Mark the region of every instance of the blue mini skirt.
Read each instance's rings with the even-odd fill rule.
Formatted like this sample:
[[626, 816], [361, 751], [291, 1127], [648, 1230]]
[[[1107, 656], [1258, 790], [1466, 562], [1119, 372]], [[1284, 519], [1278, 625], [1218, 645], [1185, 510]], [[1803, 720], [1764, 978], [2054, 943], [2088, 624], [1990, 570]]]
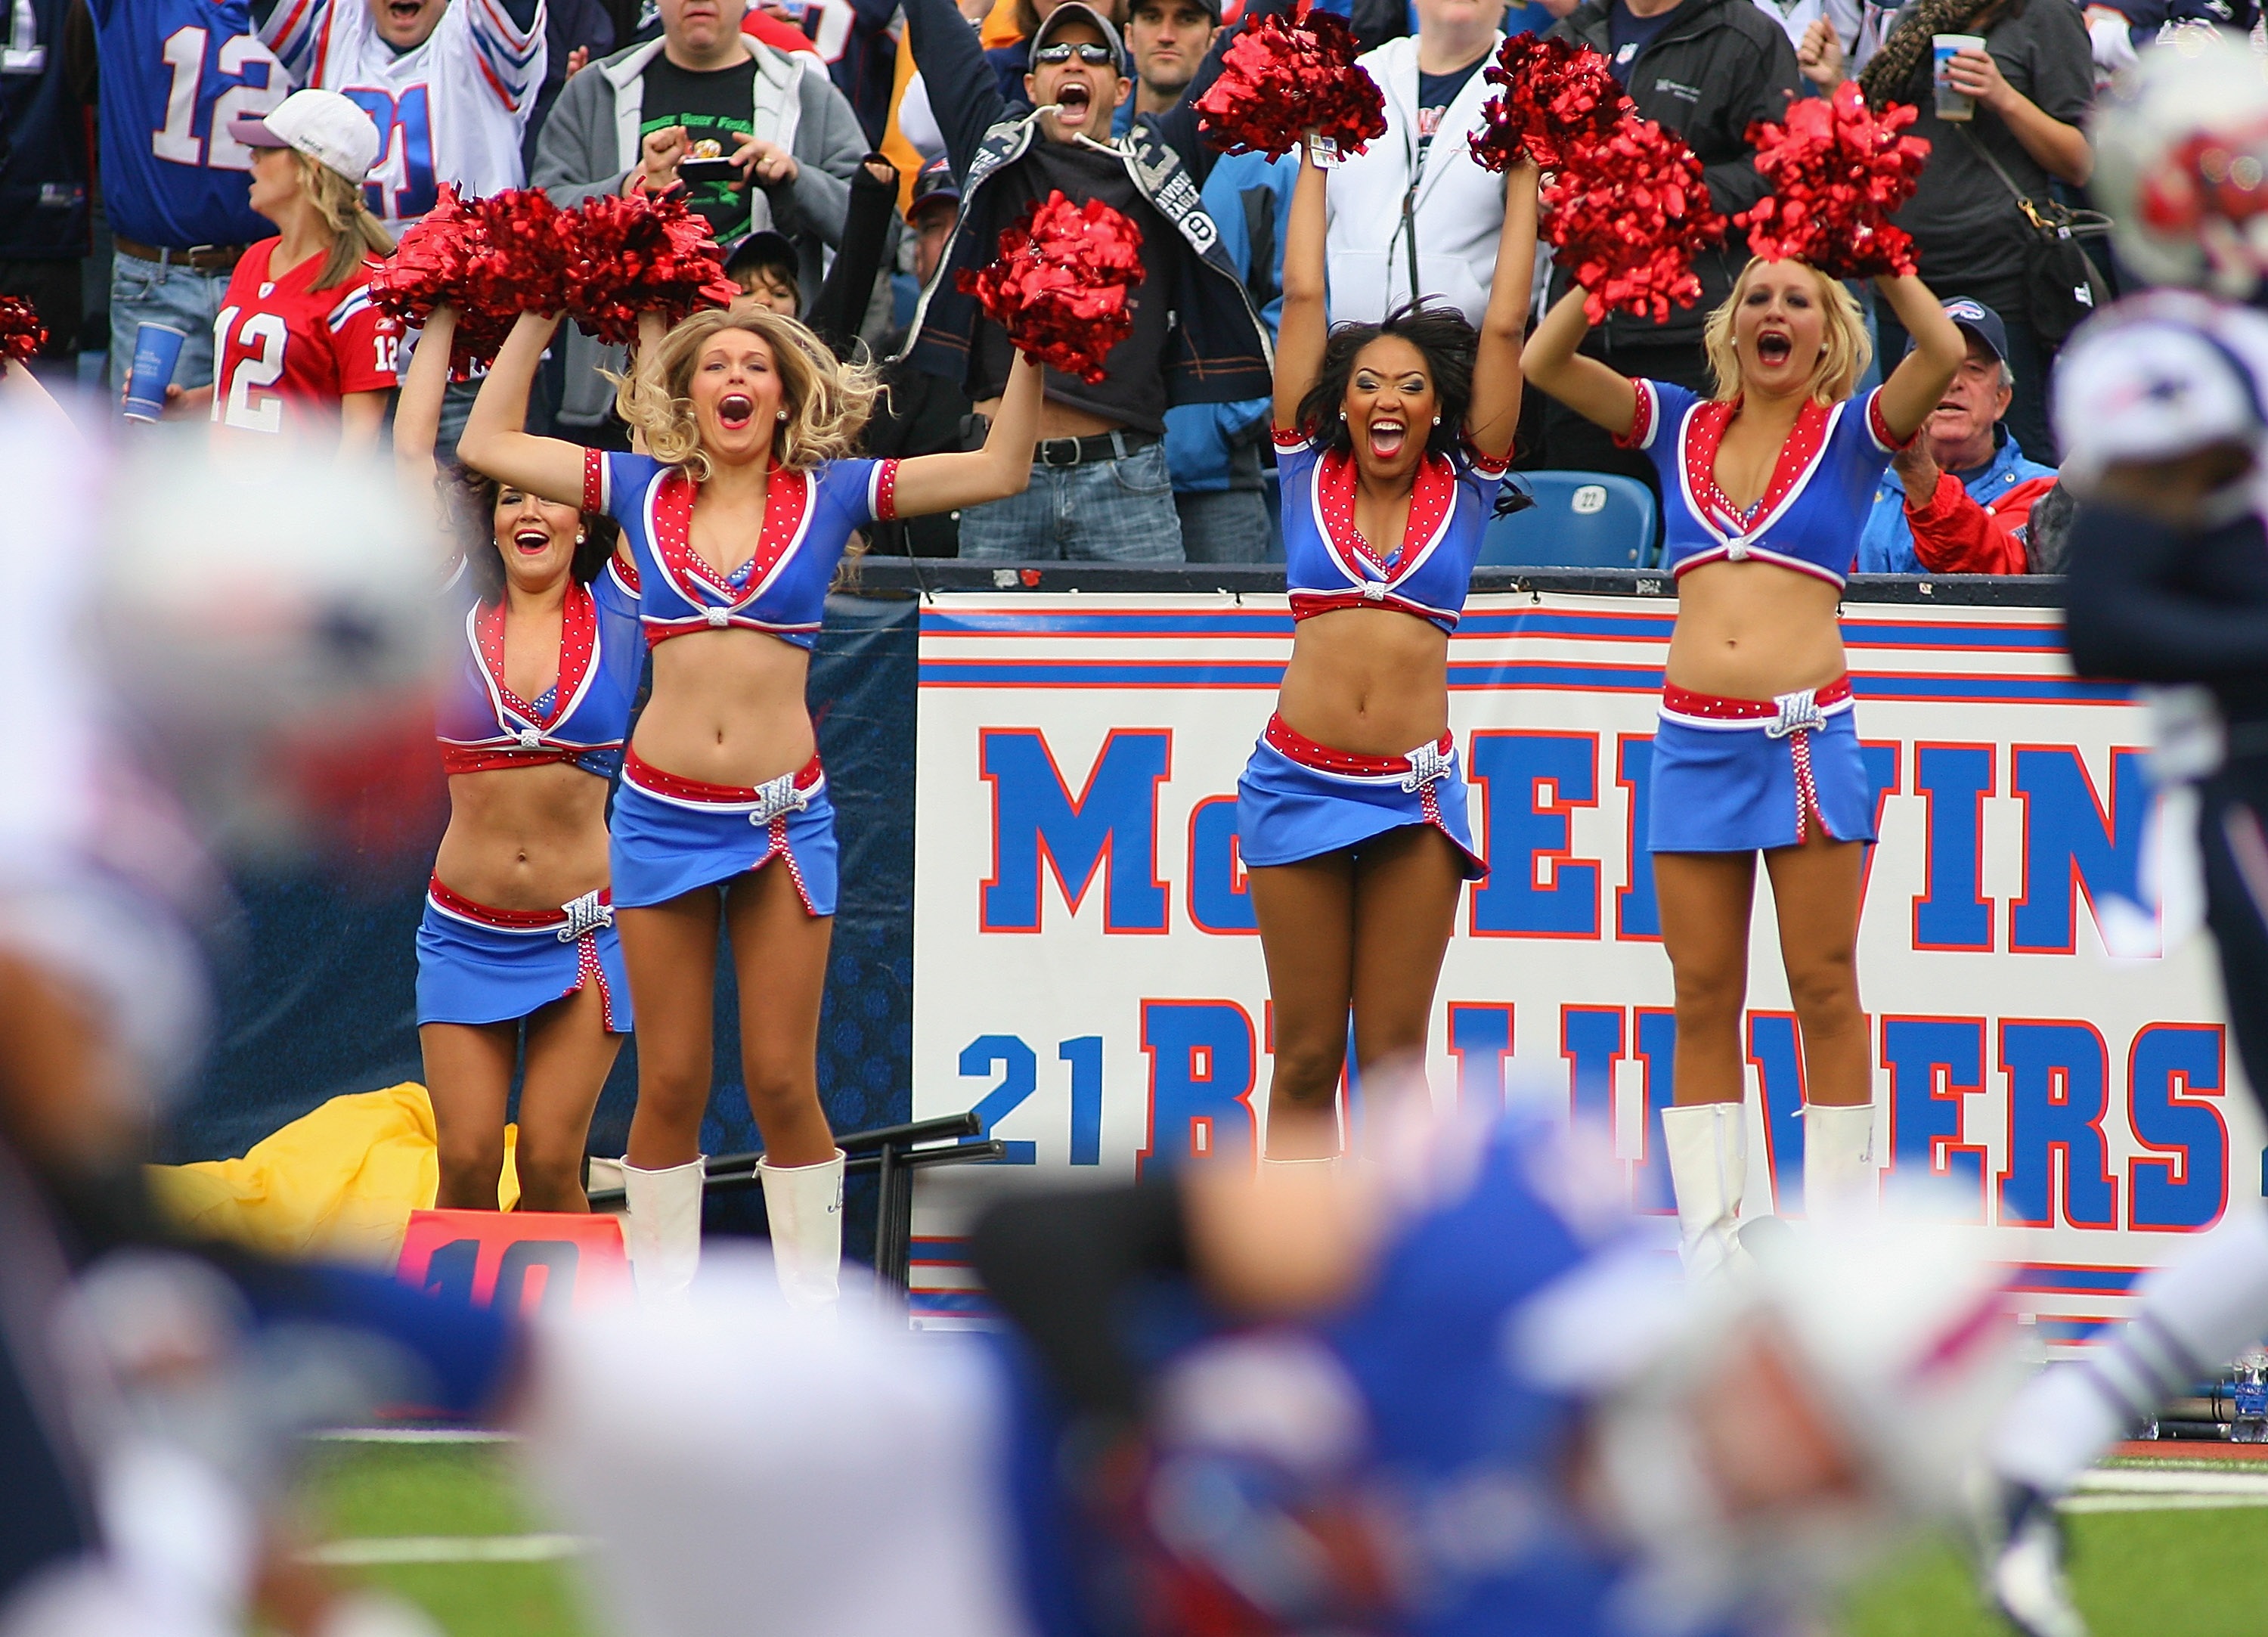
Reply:
[[504, 911], [472, 902], [433, 879], [417, 934], [416, 1022], [482, 1025], [520, 1020], [594, 982], [599, 985], [607, 1032], [624, 1035], [634, 1029], [630, 993], [609, 898], [602, 890], [555, 911]]
[[1808, 838], [1815, 823], [1837, 841], [1875, 841], [1874, 800], [1854, 724], [1847, 678], [1828, 687], [1764, 703], [1720, 699], [1674, 687], [1666, 690], [1652, 756], [1648, 846], [1653, 852], [1749, 852], [1795, 846]]
[[807, 913], [814, 918], [835, 914], [838, 891], [838, 861], [831, 807], [819, 761], [758, 787], [725, 787], [653, 770], [632, 750], [628, 753], [611, 819], [610, 868], [615, 905], [624, 908], [652, 906], [762, 868], [777, 857], [791, 877]]
[[1248, 867], [1295, 863], [1354, 847], [1387, 832], [1415, 825], [1430, 825], [1442, 831], [1461, 854], [1465, 880], [1485, 878], [1489, 868], [1471, 843], [1466, 787], [1452, 734], [1401, 757], [1361, 756], [1317, 745], [1274, 717], [1256, 746], [1239, 782], [1237, 816], [1239, 852]]

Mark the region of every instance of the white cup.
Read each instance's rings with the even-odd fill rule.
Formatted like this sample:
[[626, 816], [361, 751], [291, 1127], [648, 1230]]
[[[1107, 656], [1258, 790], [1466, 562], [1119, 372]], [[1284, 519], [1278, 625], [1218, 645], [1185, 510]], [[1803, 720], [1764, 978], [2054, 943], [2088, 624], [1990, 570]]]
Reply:
[[1948, 71], [1953, 57], [1965, 52], [1985, 53], [1988, 42], [1983, 37], [1966, 34], [1940, 33], [1933, 35], [1933, 78], [1936, 117], [1947, 122], [1965, 122], [1973, 119], [1975, 99], [1951, 87]]

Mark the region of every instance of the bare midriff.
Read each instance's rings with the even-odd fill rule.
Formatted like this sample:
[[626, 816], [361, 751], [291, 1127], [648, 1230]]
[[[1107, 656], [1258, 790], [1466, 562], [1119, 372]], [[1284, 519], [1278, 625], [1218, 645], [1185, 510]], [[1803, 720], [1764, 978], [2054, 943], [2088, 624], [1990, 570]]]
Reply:
[[1847, 669], [1837, 615], [1841, 590], [1827, 579], [1752, 559], [1708, 563], [1680, 577], [1678, 609], [1667, 663], [1667, 681], [1680, 687], [1721, 697], [1760, 701], [1832, 682]]
[[452, 815], [436, 858], [435, 873], [445, 885], [468, 899], [499, 910], [532, 911], [556, 908], [608, 883], [608, 838], [605, 817], [608, 781], [568, 762], [455, 774], [448, 778]]
[[817, 747], [806, 699], [809, 655], [804, 648], [766, 632], [729, 628], [700, 630], [663, 641], [653, 647], [651, 698], [636, 727], [632, 746], [640, 758], [660, 771], [706, 783], [745, 787], [756, 785], [807, 765]]
[[1447, 726], [1447, 634], [1427, 620], [1396, 609], [1360, 608], [1329, 610], [1298, 623], [1292, 654], [1282, 683], [1278, 709], [1286, 725], [1305, 737], [1329, 748], [1364, 756], [1395, 756], [1437, 741]]

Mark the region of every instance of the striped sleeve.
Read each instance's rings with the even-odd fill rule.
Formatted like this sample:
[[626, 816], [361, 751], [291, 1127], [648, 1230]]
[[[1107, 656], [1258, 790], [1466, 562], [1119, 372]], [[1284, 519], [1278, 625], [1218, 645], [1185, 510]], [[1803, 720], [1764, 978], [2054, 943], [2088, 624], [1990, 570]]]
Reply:
[[897, 516], [895, 490], [900, 463], [895, 457], [873, 461], [866, 486], [867, 507], [870, 518], [878, 522], [895, 520]]
[[547, 63], [545, 4], [538, 0], [529, 28], [520, 29], [498, 0], [455, 0], [455, 9], [466, 14], [481, 82], [509, 113], [523, 113], [543, 82]]
[[1895, 455], [1911, 445], [1913, 440], [1912, 434], [1904, 439], [1897, 439], [1888, 426], [1881, 407], [1881, 388], [1878, 387], [1869, 393], [1866, 401], [1864, 422], [1867, 431], [1876, 447], [1885, 455]]
[[610, 514], [610, 474], [605, 452], [593, 448], [586, 448], [584, 453], [585, 462], [580, 510], [587, 513]]
[[1640, 451], [1649, 451], [1660, 425], [1661, 411], [1659, 389], [1653, 381], [1637, 378], [1631, 382], [1634, 389], [1636, 402], [1634, 417], [1629, 431], [1612, 439], [1616, 446]]
[[317, 45], [330, 21], [329, 12], [333, 4], [353, 4], [356, 0], [280, 0], [259, 30], [261, 40], [278, 60], [295, 85], [313, 85], [319, 64]]
[[333, 308], [327, 321], [338, 374], [338, 390], [342, 394], [392, 390], [396, 385], [396, 339], [386, 331], [382, 313], [372, 305], [366, 284], [351, 291]]

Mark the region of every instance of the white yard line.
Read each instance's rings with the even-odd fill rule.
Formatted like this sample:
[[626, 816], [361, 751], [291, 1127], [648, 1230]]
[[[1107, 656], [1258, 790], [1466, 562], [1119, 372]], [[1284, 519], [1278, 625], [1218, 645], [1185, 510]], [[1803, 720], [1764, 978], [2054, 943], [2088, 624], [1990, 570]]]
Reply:
[[354, 1538], [327, 1543], [299, 1554], [304, 1560], [325, 1565], [355, 1567], [411, 1564], [524, 1563], [550, 1561], [578, 1555], [590, 1549], [588, 1540], [563, 1533], [504, 1536], [412, 1537]]
[[2235, 1471], [2206, 1468], [2173, 1469], [2156, 1467], [2099, 1469], [2083, 1475], [2059, 1509], [2072, 1513], [2105, 1513], [2268, 1507], [2268, 1472], [2252, 1471]]
[[380, 1444], [484, 1444], [518, 1442], [518, 1434], [490, 1429], [455, 1427], [370, 1427], [328, 1429], [309, 1435], [315, 1440], [325, 1442]]

